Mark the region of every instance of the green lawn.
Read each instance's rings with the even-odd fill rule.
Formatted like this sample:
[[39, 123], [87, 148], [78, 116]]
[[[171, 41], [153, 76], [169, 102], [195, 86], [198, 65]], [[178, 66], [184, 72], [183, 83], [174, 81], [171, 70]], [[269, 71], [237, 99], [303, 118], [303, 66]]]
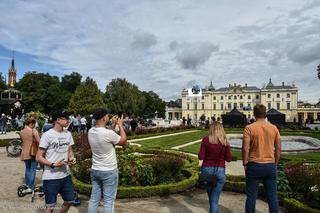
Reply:
[[[320, 152], [311, 152], [309, 153], [288, 154], [282, 154], [281, 156], [281, 160], [287, 161], [296, 160], [305, 160], [308, 162], [320, 162]], [[182, 151], [198, 154], [200, 146], [200, 143], [198, 143], [179, 149]], [[232, 150], [232, 156], [234, 156], [239, 160], [241, 160], [242, 159], [241, 152], [240, 150]]]
[[145, 138], [155, 136], [171, 134], [176, 133], [192, 131], [199, 130], [195, 128], [191, 129], [187, 129], [175, 130], [170, 130], [162, 132], [153, 133], [143, 134], [135, 134], [127, 136], [127, 137], [129, 140], [136, 139]]
[[[208, 129], [204, 129], [197, 132], [187, 133], [179, 135], [162, 137], [163, 138], [149, 139], [143, 141], [135, 142], [140, 144], [148, 148], [158, 148], [167, 149], [190, 142], [194, 141], [199, 140], [204, 136], [208, 134]], [[314, 153], [289, 154], [282, 154], [281, 159], [286, 160], [305, 159], [310, 162], [320, 162], [320, 155], [319, 151]], [[320, 131], [304, 130], [299, 130], [281, 129], [280, 132], [281, 135], [300, 135], [312, 137], [320, 139]], [[200, 142], [180, 149], [182, 151], [196, 154], [199, 152]], [[236, 133], [242, 133], [244, 128], [226, 128], [225, 130], [227, 134]], [[238, 159], [242, 159], [240, 150], [232, 150], [232, 155]]]
[[197, 132], [188, 133], [177, 135], [163, 137], [159, 138], [143, 140], [144, 141], [140, 141], [134, 142], [140, 144], [144, 147], [151, 148], [158, 148], [167, 149], [176, 146], [184, 144], [190, 142], [194, 141], [199, 140], [204, 136], [208, 134], [208, 131], [206, 130], [201, 130]]

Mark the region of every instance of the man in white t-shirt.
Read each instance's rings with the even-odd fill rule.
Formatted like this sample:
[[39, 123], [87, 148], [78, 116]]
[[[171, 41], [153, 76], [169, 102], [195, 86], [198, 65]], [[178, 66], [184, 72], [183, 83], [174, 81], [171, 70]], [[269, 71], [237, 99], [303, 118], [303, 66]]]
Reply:
[[105, 213], [114, 212], [114, 202], [116, 197], [118, 182], [118, 172], [115, 145], [125, 146], [127, 142], [126, 132], [125, 134], [123, 115], [120, 119], [117, 115], [112, 117], [112, 128], [113, 130], [118, 123], [120, 136], [112, 130], [106, 129], [106, 125], [109, 120], [110, 110], [99, 108], [94, 111], [93, 117], [97, 123], [88, 131], [88, 139], [92, 152], [92, 163], [91, 174], [92, 190], [88, 208], [89, 213], [97, 212], [102, 193], [103, 193], [104, 207]]
[[71, 147], [74, 143], [73, 138], [70, 132], [65, 129], [68, 127], [70, 113], [60, 109], [52, 114], [52, 119], [55, 126], [43, 134], [40, 140], [39, 149], [37, 153], [36, 160], [40, 163], [44, 165], [43, 180], [43, 191], [44, 189], [46, 207], [45, 212], [51, 213], [56, 205], [57, 195], [61, 195], [64, 201], [62, 208], [60, 212], [67, 212], [71, 204], [70, 203], [75, 199], [73, 185], [70, 173], [69, 165], [75, 164], [75, 158]]

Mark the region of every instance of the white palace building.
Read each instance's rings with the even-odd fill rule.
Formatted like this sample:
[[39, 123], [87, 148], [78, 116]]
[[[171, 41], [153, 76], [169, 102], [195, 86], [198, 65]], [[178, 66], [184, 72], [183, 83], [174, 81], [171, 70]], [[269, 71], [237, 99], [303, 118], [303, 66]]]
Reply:
[[201, 91], [198, 96], [194, 97], [190, 96], [190, 90], [184, 89], [181, 94], [181, 100], [174, 102], [170, 102], [167, 106], [167, 119], [172, 120], [178, 120], [184, 118], [190, 118], [194, 121], [199, 120], [200, 116], [205, 115], [206, 119], [213, 117], [220, 121], [222, 113], [223, 115], [235, 108], [246, 115], [248, 119], [253, 118], [253, 106], [259, 103], [265, 105], [268, 110], [273, 108], [286, 115], [286, 122], [300, 121], [305, 122], [306, 118], [309, 121], [320, 121], [320, 102], [314, 105], [310, 104], [305, 104], [298, 101], [298, 88], [294, 85], [286, 85], [283, 81], [281, 85], [274, 85], [271, 79], [269, 79], [269, 83], [261, 89], [255, 86], [233, 84], [223, 88], [215, 89], [212, 83], [206, 88], [199, 90]]

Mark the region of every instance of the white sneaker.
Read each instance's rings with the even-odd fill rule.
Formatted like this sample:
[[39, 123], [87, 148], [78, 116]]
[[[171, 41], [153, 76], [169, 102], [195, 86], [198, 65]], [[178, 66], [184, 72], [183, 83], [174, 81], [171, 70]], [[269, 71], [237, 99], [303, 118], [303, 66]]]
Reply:
[[22, 191], [25, 195], [26, 194], [33, 192], [32, 191], [32, 189], [30, 188], [28, 188]]

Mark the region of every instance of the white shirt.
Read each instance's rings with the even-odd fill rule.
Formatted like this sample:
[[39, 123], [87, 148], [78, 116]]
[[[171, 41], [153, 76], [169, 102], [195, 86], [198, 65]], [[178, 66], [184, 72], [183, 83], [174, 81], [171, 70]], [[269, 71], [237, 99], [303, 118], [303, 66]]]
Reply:
[[[63, 160], [64, 161], [68, 161], [69, 159], [68, 160], [69, 147], [74, 144], [74, 141], [72, 136], [70, 132], [64, 129], [62, 132], [58, 132], [52, 128], [43, 134], [40, 141], [39, 147], [46, 149], [46, 153], [45, 158], [49, 161], [53, 163]], [[65, 165], [61, 167], [56, 167], [52, 169], [51, 167], [47, 166], [44, 167], [43, 177], [42, 179], [44, 180], [61, 179], [69, 175], [70, 174], [70, 170], [68, 165]]]
[[120, 140], [120, 136], [117, 134], [112, 130], [107, 129], [103, 127], [93, 127], [89, 130], [88, 134], [88, 138], [89, 142], [92, 152], [92, 169], [102, 171], [108, 171], [112, 170], [117, 169], [117, 161], [116, 157], [115, 146]]

